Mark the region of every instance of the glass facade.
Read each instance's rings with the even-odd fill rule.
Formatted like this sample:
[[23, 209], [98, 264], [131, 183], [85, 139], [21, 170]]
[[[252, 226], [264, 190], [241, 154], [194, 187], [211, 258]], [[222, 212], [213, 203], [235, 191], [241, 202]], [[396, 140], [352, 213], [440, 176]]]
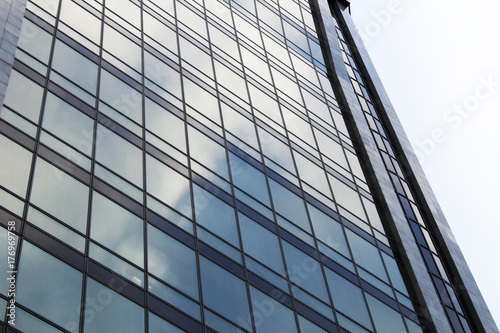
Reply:
[[[432, 330], [399, 253], [362, 154], [354, 136], [325, 55], [328, 46], [322, 33], [317, 1], [290, 0], [28, 0], [25, 9], [10, 79], [0, 114], [0, 186], [0, 237], [2, 249], [14, 244], [8, 257], [2, 254], [0, 265], [0, 303], [4, 332], [280, 332], [345, 332], [414, 333]], [[387, 168], [420, 248], [454, 332], [472, 332], [476, 330], [461, 304], [460, 295], [447, 274], [404, 175], [381, 124], [338, 24], [339, 39], [354, 89], [374, 131], [373, 142], [380, 147], [383, 160], [394, 164]], [[9, 324], [10, 292], [9, 271], [15, 271], [15, 325]]]

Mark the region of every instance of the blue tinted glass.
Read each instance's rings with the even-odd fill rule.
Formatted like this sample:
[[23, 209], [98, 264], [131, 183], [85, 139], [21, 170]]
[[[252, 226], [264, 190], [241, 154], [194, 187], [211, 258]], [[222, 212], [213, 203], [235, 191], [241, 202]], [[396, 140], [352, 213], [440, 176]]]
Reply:
[[[119, 333], [137, 333], [144, 332], [144, 310], [143, 308], [94, 280], [89, 278], [87, 281], [85, 314], [84, 318], [84, 332], [88, 333], [103, 332], [110, 333], [114, 332]], [[115, 282], [119, 287], [119, 284]]]
[[232, 153], [229, 153], [233, 183], [238, 187], [267, 205], [270, 205], [268, 190], [264, 174]]
[[198, 284], [196, 264], [196, 256], [194, 251], [152, 226], [148, 225], [148, 262], [149, 272], [192, 297], [198, 300]]
[[166, 321], [155, 315], [150, 312], [149, 313], [149, 333], [180, 333], [185, 332]]
[[186, 148], [185, 131], [184, 122], [179, 118], [156, 103], [146, 98], [145, 102], [146, 128], [173, 146], [184, 152]]
[[77, 332], [80, 318], [79, 313], [80, 313], [82, 282], [82, 273], [64, 263], [35, 246], [27, 242], [23, 242], [16, 293], [18, 302], [35, 312], [45, 317], [68, 330]]
[[285, 274], [278, 237], [274, 234], [254, 221], [242, 214], [238, 214], [243, 245], [244, 251], [250, 255], [281, 274]]
[[289, 147], [281, 141], [266, 131], [258, 127], [258, 133], [260, 138], [262, 149], [264, 154], [289, 171], [295, 174], [295, 170], [291, 153]]
[[290, 333], [297, 332], [297, 328], [293, 311], [269, 297], [255, 288], [251, 286], [250, 291], [252, 299], [253, 315], [257, 333], [270, 333], [283, 332]]
[[125, 178], [140, 187], [142, 187], [143, 181], [142, 164], [142, 151], [138, 148], [129, 142], [103, 126], [99, 125], [97, 128], [96, 145], [96, 160], [103, 164], [111, 170]]
[[325, 270], [333, 301], [334, 307], [349, 317], [353, 318], [366, 327], [372, 328], [368, 312], [361, 289], [334, 272], [326, 268]]
[[151, 275], [148, 278], [148, 291], [152, 293], [158, 297], [166, 301], [182, 311], [199, 320], [201, 320], [201, 316], [200, 305], [187, 297], [183, 295], [179, 292], [169, 287], [165, 284], [155, 279]]
[[362, 266], [370, 272], [385, 281], [388, 281], [382, 261], [378, 249], [373, 245], [369, 243], [365, 240], [351, 231], [350, 230], [346, 230], [347, 237], [352, 250], [353, 256], [355, 261], [358, 265]]
[[33, 122], [38, 123], [38, 121], [43, 92], [43, 88], [13, 69], [10, 78], [8, 88], [5, 95], [4, 104], [7, 105]]
[[193, 189], [195, 208], [196, 221], [203, 226], [228, 242], [238, 247], [239, 247], [239, 242], [235, 216], [234, 208], [225, 203], [213, 195], [209, 192], [194, 184]]
[[190, 193], [189, 180], [169, 167], [149, 155], [146, 158], [147, 168], [146, 179], [147, 191], [165, 203], [178, 210], [189, 217], [191, 217], [191, 198]]
[[247, 329], [251, 329], [250, 323], [248, 319], [250, 314], [247, 300], [248, 298], [246, 290], [245, 283], [240, 279], [207, 259], [200, 257], [200, 266], [202, 281], [203, 299], [205, 305], [218, 312], [222, 315]]
[[293, 193], [287, 189], [276, 182], [270, 179], [269, 183], [270, 185], [273, 201], [274, 206], [276, 211], [305, 230], [310, 232], [310, 227], [309, 222], [307, 217], [303, 200]]
[[[56, 40], [52, 62], [52, 67], [65, 77], [71, 80], [93, 94], [95, 94], [97, 79], [97, 65], [85, 57], [57, 39]], [[78, 63], [78, 67], [74, 65]]]
[[0, 156], [5, 157], [9, 156], [9, 163], [0, 163], [0, 184], [20, 196], [25, 198], [31, 164], [32, 153], [22, 147], [6, 137], [0, 134]]
[[299, 321], [299, 325], [301, 330], [301, 332], [310, 333], [325, 333], [327, 332], [314, 324], [310, 321], [299, 315], [298, 317]]
[[341, 224], [330, 217], [313, 206], [308, 203], [308, 208], [311, 220], [316, 237], [327, 245], [346, 256], [350, 257], [348, 248]]
[[327, 302], [328, 300], [327, 291], [321, 268], [320, 263], [308, 255], [286, 242], [282, 242], [289, 275], [292, 282], [308, 291], [314, 295]]
[[140, 93], [105, 70], [101, 70], [100, 98], [114, 108], [126, 116], [138, 123], [142, 123], [142, 97]]
[[88, 187], [62, 171], [40, 158], [37, 158], [34, 180], [32, 185], [31, 202], [82, 233], [86, 232], [88, 201], [89, 191]]
[[367, 299], [369, 306], [374, 322], [374, 324], [378, 332], [397, 333], [406, 331], [401, 315], [397, 312], [391, 308], [375, 298], [367, 294]]
[[143, 220], [100, 194], [94, 191], [91, 219], [91, 237], [113, 251], [136, 264], [142, 267], [144, 259], [143, 244]]
[[45, 104], [45, 109], [43, 117], [43, 127], [51, 132], [74, 147], [87, 154], [90, 155], [92, 149], [94, 120], [52, 94], [48, 92]]
[[[23, 310], [18, 308], [16, 311], [16, 315], [15, 328], [23, 332], [49, 333], [63, 333], [61, 331]], [[78, 330], [69, 330], [72, 332], [78, 332]]]
[[227, 164], [226, 153], [224, 147], [223, 147], [200, 132], [189, 126], [188, 134], [189, 138], [190, 156], [209, 169], [218, 174], [225, 179], [229, 179]]

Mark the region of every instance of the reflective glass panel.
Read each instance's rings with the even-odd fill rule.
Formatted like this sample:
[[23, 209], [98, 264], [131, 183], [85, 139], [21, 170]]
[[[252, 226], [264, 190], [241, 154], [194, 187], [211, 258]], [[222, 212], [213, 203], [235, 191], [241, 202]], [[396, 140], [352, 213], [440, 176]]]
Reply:
[[10, 107], [33, 122], [38, 123], [39, 114], [43, 91], [43, 88], [23, 75], [14, 70], [12, 70], [4, 101], [4, 104]]
[[83, 274], [28, 242], [24, 242], [22, 248], [16, 292], [16, 301], [57, 324], [73, 332], [78, 332], [80, 305]]
[[223, 239], [239, 248], [239, 242], [235, 216], [234, 208], [219, 199], [206, 190], [194, 184], [193, 193], [195, 204], [195, 213], [197, 222]]
[[196, 255], [194, 251], [174, 239], [156, 228], [148, 224], [148, 262], [149, 272], [173, 286], [184, 292], [195, 299], [198, 299], [198, 284], [196, 260]]
[[292, 282], [308, 291], [324, 301], [328, 302], [328, 297], [325, 282], [324, 280], [320, 263], [295, 247], [286, 242], [282, 242], [289, 275]]
[[252, 299], [253, 311], [253, 316], [256, 328], [256, 332], [261, 333], [268, 333], [283, 332], [290, 333], [297, 332], [297, 329], [294, 314], [290, 309], [251, 286], [250, 291]]
[[361, 289], [334, 272], [326, 268], [325, 271], [333, 301], [334, 307], [348, 316], [356, 319], [360, 323], [366, 327], [371, 328], [371, 322]]
[[274, 234], [251, 219], [240, 213], [238, 214], [242, 239], [244, 251], [250, 255], [281, 274], [285, 274], [278, 237]]
[[0, 135], [0, 156], [2, 156], [2, 163], [0, 163], [0, 184], [23, 198], [26, 194], [27, 185], [29, 173], [31, 166], [32, 153], [20, 146], [3, 135]]
[[94, 191], [91, 219], [91, 237], [113, 251], [139, 266], [143, 267], [143, 222], [140, 218], [98, 193]]
[[31, 202], [52, 215], [66, 223], [80, 232], [85, 233], [87, 222], [87, 214], [89, 190], [87, 186], [40, 158], [37, 158], [31, 196]]
[[[103, 332], [110, 333], [137, 333], [144, 332], [144, 310], [143, 308], [101, 284], [90, 278], [87, 279], [86, 300], [84, 330], [85, 333]], [[118, 288], [120, 286], [115, 282]]]
[[97, 128], [96, 145], [96, 160], [103, 164], [111, 170], [125, 178], [136, 185], [142, 187], [143, 180], [142, 167], [142, 156], [143, 154], [141, 150], [129, 142], [105, 127], [99, 124]]
[[182, 213], [190, 217], [192, 215], [191, 210], [191, 196], [188, 179], [183, 176], [164, 164], [149, 155], [146, 155], [146, 181], [147, 191], [165, 203], [178, 210]]
[[250, 314], [247, 300], [248, 298], [245, 283], [240, 279], [204, 257], [200, 257], [200, 265], [202, 284], [203, 296], [204, 304], [236, 323], [243, 325], [244, 329], [252, 330], [248, 319]]

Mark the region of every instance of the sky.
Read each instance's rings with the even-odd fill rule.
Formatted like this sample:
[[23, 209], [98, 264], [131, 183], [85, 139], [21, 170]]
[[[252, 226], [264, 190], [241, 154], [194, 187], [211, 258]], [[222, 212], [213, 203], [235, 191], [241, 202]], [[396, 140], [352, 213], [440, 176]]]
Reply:
[[377, 71], [403, 125], [452, 230], [496, 322], [500, 326], [500, 240], [500, 167], [500, 111], [500, 18], [500, 2], [496, 0], [476, 0], [472, 2], [463, 0], [420, 1], [400, 0], [351, 0], [351, 14], [362, 37]]

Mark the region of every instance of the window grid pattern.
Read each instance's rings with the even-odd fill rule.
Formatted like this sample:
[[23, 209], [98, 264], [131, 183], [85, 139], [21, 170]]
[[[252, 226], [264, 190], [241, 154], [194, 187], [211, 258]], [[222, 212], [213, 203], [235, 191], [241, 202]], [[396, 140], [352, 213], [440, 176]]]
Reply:
[[410, 226], [436, 290], [451, 326], [454, 332], [472, 332], [473, 328], [468, 320], [460, 301], [460, 292], [454, 285], [439, 254], [437, 242], [430, 231], [425, 218], [419, 209], [419, 205], [412, 193], [411, 185], [407, 182], [406, 177], [394, 152], [388, 136], [378, 115], [377, 108], [372, 101], [363, 79], [363, 75], [359, 71], [348, 44], [345, 39], [338, 21], [334, 17], [336, 28], [336, 32], [344, 60], [352, 85], [360, 104], [373, 137], [400, 202], [403, 211]]
[[[85, 306], [61, 303], [42, 308], [39, 298], [20, 297], [19, 311], [26, 330], [87, 331], [118, 324], [112, 318], [124, 319], [114, 330], [153, 331], [155, 327], [171, 325], [172, 329], [194, 332], [228, 331], [271, 332], [291, 324], [290, 332], [335, 331], [387, 332], [376, 316], [385, 312], [402, 331], [421, 332], [414, 308], [383, 227], [328, 79], [308, 2], [168, 1], [160, 6], [153, 1], [32, 1], [28, 2], [11, 82], [0, 116], [0, 137], [9, 154], [20, 158], [12, 166], [13, 182], [1, 181], [2, 221], [16, 220], [21, 241], [18, 256], [21, 289], [29, 284], [30, 256], [60, 272], [60, 284], [73, 292], [80, 287]], [[221, 303], [223, 281], [249, 303], [231, 305], [229, 294]], [[350, 296], [335, 289], [339, 283], [358, 297], [352, 306]], [[63, 318], [47, 313], [48, 309], [72, 312]], [[42, 270], [40, 281], [50, 281], [50, 274]]]

